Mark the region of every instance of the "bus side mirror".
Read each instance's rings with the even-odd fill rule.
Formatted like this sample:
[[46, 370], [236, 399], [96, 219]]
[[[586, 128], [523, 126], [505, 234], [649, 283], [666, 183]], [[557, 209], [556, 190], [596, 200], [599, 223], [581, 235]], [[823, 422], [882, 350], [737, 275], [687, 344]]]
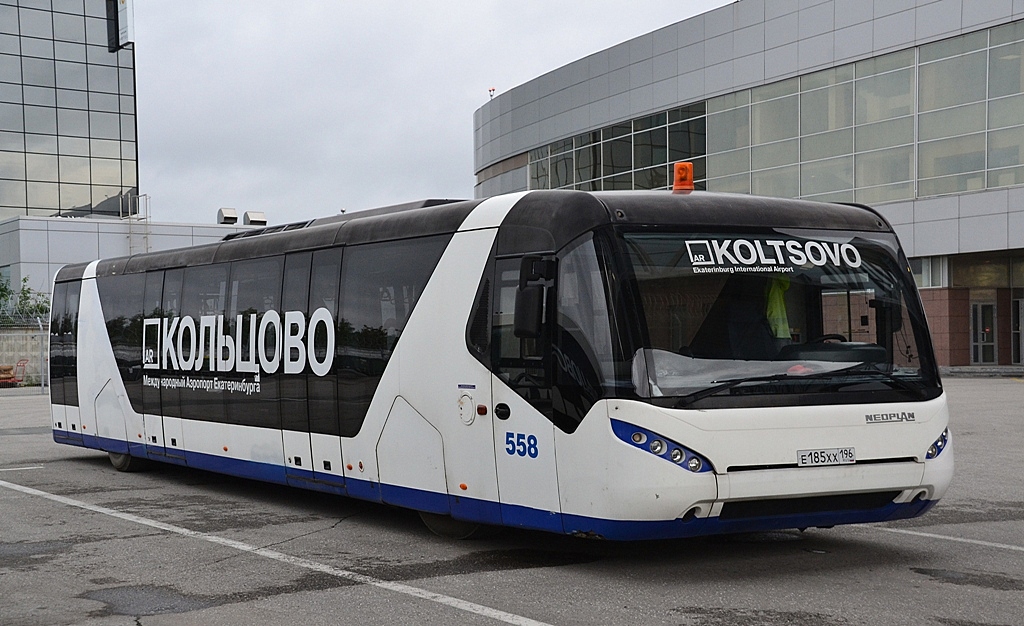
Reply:
[[869, 299], [868, 305], [872, 308], [876, 309], [876, 324], [879, 329], [883, 329], [889, 334], [897, 332], [902, 328], [903, 318], [903, 314], [902, 307], [898, 299], [888, 298]]
[[543, 320], [543, 295], [544, 287], [538, 283], [518, 289], [516, 294], [514, 320], [514, 336], [518, 338], [535, 339], [540, 337]]
[[519, 283], [516, 295], [513, 332], [515, 337], [522, 339], [535, 339], [541, 337], [544, 318], [544, 301], [545, 281], [554, 280], [556, 268], [555, 259], [545, 258], [535, 255], [526, 255], [521, 261], [519, 277]]

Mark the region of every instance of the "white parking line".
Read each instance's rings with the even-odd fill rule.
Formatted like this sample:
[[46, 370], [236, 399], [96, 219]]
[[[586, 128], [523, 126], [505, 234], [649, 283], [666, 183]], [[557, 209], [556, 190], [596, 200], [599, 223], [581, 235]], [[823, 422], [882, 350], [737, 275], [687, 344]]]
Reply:
[[168, 532], [209, 542], [303, 568], [327, 574], [353, 582], [369, 585], [433, 602], [510, 624], [522, 626], [550, 626], [545, 623], [442, 594], [400, 583], [383, 580], [261, 547], [189, 529], [57, 495], [20, 485], [0, 480], [0, 487], [43, 498], [56, 502]]
[[894, 533], [904, 534], [928, 538], [976, 545], [1020, 552], [1024, 552], [1024, 547], [1020, 546], [957, 537], [900, 529], [875, 526], [871, 529]]
[[43, 466], [27, 466], [29, 467], [6, 468], [0, 468], [0, 472], [8, 472], [28, 470], [43, 469]]

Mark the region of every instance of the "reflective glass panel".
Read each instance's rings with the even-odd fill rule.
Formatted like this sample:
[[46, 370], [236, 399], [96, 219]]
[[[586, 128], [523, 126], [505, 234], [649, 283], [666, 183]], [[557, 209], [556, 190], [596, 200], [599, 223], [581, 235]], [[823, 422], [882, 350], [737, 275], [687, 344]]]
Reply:
[[104, 139], [119, 139], [120, 129], [119, 115], [115, 114], [99, 112], [90, 112], [89, 115], [91, 134], [92, 137]]
[[52, 41], [27, 37], [22, 37], [20, 42], [21, 44], [21, 53], [23, 56], [50, 59], [54, 59], [54, 46]]
[[858, 80], [855, 84], [856, 94], [856, 122], [860, 124], [888, 119], [914, 113], [914, 72], [911, 68]]
[[59, 209], [59, 186], [55, 183], [27, 182], [27, 199], [29, 208]]
[[11, 54], [0, 54], [0, 81], [8, 83], [18, 83], [22, 82], [22, 59]]
[[914, 128], [913, 117], [905, 117], [878, 123], [855, 127], [855, 148], [857, 152], [861, 152], [903, 144], [908, 144], [914, 142]]
[[26, 185], [24, 181], [0, 180], [0, 206], [5, 206], [24, 207], [26, 203]]
[[57, 137], [50, 135], [43, 135], [25, 134], [26, 147], [26, 151], [40, 153], [53, 154], [57, 154]]
[[57, 102], [59, 107], [81, 109], [87, 109], [88, 105], [88, 92], [65, 89], [57, 89]]
[[958, 135], [967, 134], [984, 130], [986, 123], [986, 103], [977, 103], [969, 105], [940, 110], [928, 113], [921, 113], [918, 117], [918, 141], [924, 141]]
[[1009, 126], [1024, 124], [1024, 95], [1019, 95], [991, 101], [989, 103], [989, 118], [988, 120], [989, 128], [999, 128]]
[[984, 100], [986, 96], [986, 52], [982, 51], [919, 66], [919, 111], [927, 111]]
[[632, 168], [632, 140], [628, 137], [607, 141], [602, 144], [602, 170], [605, 175], [615, 174], [623, 172], [629, 172]]
[[36, 87], [24, 86], [24, 104], [38, 105], [52, 107], [56, 107], [56, 93], [53, 88], [43, 87]]
[[4, 5], [0, 5], [0, 33], [4, 33], [16, 35], [19, 34], [18, 11], [16, 7]]
[[634, 189], [665, 189], [668, 185], [668, 172], [669, 170], [667, 166], [659, 166], [634, 172]]
[[921, 46], [919, 52], [919, 62], [923, 64], [932, 61], [964, 54], [985, 48], [988, 42], [988, 33], [983, 30], [965, 35], [947, 39]]
[[111, 159], [91, 158], [92, 178], [92, 183], [96, 185], [121, 185], [121, 166], [119, 160]]
[[0, 102], [19, 104], [23, 102], [23, 88], [20, 84], [4, 83], [0, 82]]
[[798, 139], [784, 141], [765, 145], [751, 147], [751, 169], [755, 170], [797, 163], [800, 159], [799, 148], [800, 144]]
[[854, 77], [854, 64], [848, 64], [841, 66], [807, 75], [800, 77], [800, 86], [802, 91], [808, 91], [827, 86], [834, 85], [852, 80]]
[[705, 118], [697, 118], [685, 122], [674, 124], [668, 127], [669, 163], [705, 154], [706, 148]]
[[708, 155], [707, 160], [708, 175], [716, 178], [743, 172], [748, 172], [750, 169], [750, 148], [745, 148], [738, 150]]
[[866, 187], [896, 182], [913, 180], [913, 163], [914, 153], [913, 146], [902, 147], [855, 155], [856, 187]]
[[46, 59], [29, 58], [25, 57], [22, 61], [23, 80], [26, 85], [34, 85], [47, 87], [51, 87], [55, 86], [54, 70], [54, 61]]
[[60, 178], [61, 182], [78, 183], [91, 183], [89, 168], [89, 159], [81, 157], [61, 156], [59, 158]]
[[1018, 94], [1024, 91], [1024, 41], [991, 49], [989, 53], [989, 89], [988, 93], [990, 98], [1013, 94]]
[[113, 93], [117, 93], [118, 89], [118, 84], [117, 69], [113, 67], [94, 65], [88, 65], [88, 83], [90, 91], [96, 91]]
[[707, 116], [707, 148], [709, 153], [722, 152], [748, 146], [750, 142], [750, 108], [743, 107]]
[[853, 153], [853, 136], [854, 132], [852, 128], [847, 128], [826, 133], [808, 136], [801, 138], [801, 161], [809, 161]]
[[63, 61], [56, 61], [56, 83], [58, 87], [67, 89], [86, 90], [88, 85], [86, 71], [87, 66], [83, 64]]
[[70, 109], [57, 109], [58, 119], [58, 131], [62, 135], [81, 137], [89, 137], [88, 113], [85, 111]]
[[80, 15], [69, 15], [61, 13], [53, 13], [53, 38], [62, 41], [71, 41], [79, 43], [85, 43], [85, 19]]
[[735, 193], [750, 194], [750, 176], [748, 173], [740, 174], [715, 178], [709, 178], [707, 181], [707, 189], [711, 191], [727, 193]]
[[793, 165], [785, 167], [751, 173], [751, 193], [757, 195], [787, 198], [797, 198], [800, 194], [800, 181], [799, 166]]
[[121, 157], [120, 150], [120, 142], [112, 140], [91, 139], [91, 155], [96, 157], [117, 158]]
[[133, 187], [137, 186], [137, 165], [136, 161], [130, 160], [120, 161], [121, 165], [122, 187]]
[[102, 111], [115, 113], [119, 112], [119, 97], [114, 94], [89, 92], [89, 110]]
[[855, 198], [856, 202], [872, 205], [872, 204], [902, 200], [910, 199], [914, 197], [914, 182], [902, 182], [904, 183], [891, 184], [882, 186], [865, 188], [859, 188], [855, 190]]
[[25, 156], [23, 153], [0, 151], [0, 178], [16, 179], [23, 179], [25, 176]]
[[637, 133], [633, 137], [633, 167], [640, 169], [655, 165], [667, 163], [667, 131], [664, 127]]
[[919, 162], [918, 177], [927, 178], [983, 170], [985, 166], [985, 136], [982, 132], [977, 134], [930, 142], [923, 142], [918, 145]]
[[25, 124], [25, 130], [30, 133], [51, 134], [56, 134], [57, 130], [56, 109], [48, 107], [24, 106]]
[[909, 49], [898, 52], [878, 57], [863, 60], [856, 63], [856, 77], [861, 78], [887, 72], [894, 70], [913, 66], [915, 62], [915, 49]]
[[106, 19], [101, 19], [86, 17], [86, 40], [88, 44], [105, 46], [108, 45], [108, 28]]
[[29, 180], [38, 181], [58, 182], [58, 157], [53, 155], [37, 154], [25, 154], [27, 169], [27, 174], [26, 178]]
[[74, 156], [90, 156], [90, 151], [89, 140], [85, 138], [61, 136], [58, 139], [58, 150], [60, 154]]
[[57, 41], [54, 45], [55, 51], [55, 58], [59, 60], [78, 62], [86, 62], [86, 53], [84, 44]]
[[845, 83], [834, 87], [802, 93], [800, 97], [800, 110], [801, 134], [805, 135], [847, 127], [853, 125], [853, 96], [854, 90], [853, 83]]
[[21, 35], [26, 36], [34, 37], [53, 40], [53, 33], [51, 13], [44, 11], [26, 8], [21, 8], [19, 12]]
[[1024, 127], [1017, 127], [1008, 129], [989, 132], [988, 137], [988, 168], [996, 168], [1024, 165], [1022, 158], [1024, 154]]
[[601, 177], [601, 148], [599, 144], [593, 144], [586, 147], [576, 150], [576, 180], [581, 181], [586, 181]]
[[802, 164], [800, 175], [801, 195], [806, 196], [851, 189], [853, 188], [853, 157], [848, 155], [843, 157]]
[[549, 179], [551, 188], [558, 188], [566, 185], [570, 185], [574, 182], [573, 173], [573, 155], [571, 151], [550, 157], [550, 164]]
[[799, 136], [799, 105], [798, 96], [794, 95], [788, 97], [752, 104], [750, 108], [752, 143], [767, 143]]

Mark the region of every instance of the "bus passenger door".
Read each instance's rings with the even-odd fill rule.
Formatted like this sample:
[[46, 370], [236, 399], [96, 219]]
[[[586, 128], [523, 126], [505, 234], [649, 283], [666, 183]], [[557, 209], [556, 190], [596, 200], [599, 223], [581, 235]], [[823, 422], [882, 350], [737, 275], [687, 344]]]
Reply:
[[[492, 382], [492, 408], [495, 454], [501, 515], [505, 525], [562, 532], [554, 446], [554, 426], [542, 411], [551, 404], [551, 390], [543, 356], [546, 340], [542, 337], [517, 336], [514, 327], [517, 294], [519, 290], [520, 259], [509, 259], [496, 262], [493, 327], [493, 340], [498, 342], [495, 352], [498, 362]], [[533, 305], [543, 309], [543, 300], [548, 289], [541, 282], [525, 296], [519, 295], [523, 302], [533, 297]]]

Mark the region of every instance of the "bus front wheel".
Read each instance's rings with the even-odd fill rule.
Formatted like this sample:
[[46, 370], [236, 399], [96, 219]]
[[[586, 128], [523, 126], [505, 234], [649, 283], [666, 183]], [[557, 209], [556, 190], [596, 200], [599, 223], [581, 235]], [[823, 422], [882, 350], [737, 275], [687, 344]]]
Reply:
[[451, 516], [424, 512], [419, 512], [420, 518], [431, 532], [443, 538], [462, 540], [485, 537], [491, 535], [494, 531], [493, 527], [478, 523], [454, 519]]

